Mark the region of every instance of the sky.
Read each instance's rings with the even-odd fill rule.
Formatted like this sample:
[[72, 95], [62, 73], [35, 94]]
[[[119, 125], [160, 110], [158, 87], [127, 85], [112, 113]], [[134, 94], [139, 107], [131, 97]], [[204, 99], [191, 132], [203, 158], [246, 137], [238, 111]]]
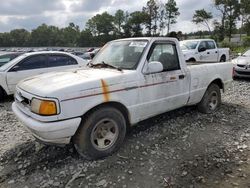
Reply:
[[[13, 29], [25, 28], [30, 31], [40, 25], [44, 23], [48, 25], [54, 25], [60, 27], [66, 27], [71, 22], [79, 25], [81, 29], [83, 29], [87, 20], [98, 13], [101, 13], [107, 10], [110, 14], [114, 14], [116, 10], [120, 9], [131, 12], [138, 10], [141, 10], [148, 0], [5, 0], [0, 3], [0, 32], [8, 32]], [[191, 21], [195, 10], [204, 8], [205, 10], [213, 12], [214, 17], [219, 16], [212, 4], [212, 0], [176, 0], [180, 15], [178, 18], [178, 23], [171, 27], [171, 31], [193, 32], [206, 29], [202, 26], [194, 25]], [[163, 2], [167, 2], [167, 0], [157, 0]]]

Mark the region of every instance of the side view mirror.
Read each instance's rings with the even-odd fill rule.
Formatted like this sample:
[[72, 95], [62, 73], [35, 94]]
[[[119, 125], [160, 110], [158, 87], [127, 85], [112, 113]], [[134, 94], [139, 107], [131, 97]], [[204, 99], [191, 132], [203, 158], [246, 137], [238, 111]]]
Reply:
[[242, 56], [242, 53], [238, 53], [238, 56]]
[[202, 47], [198, 49], [199, 52], [203, 52], [207, 50], [206, 49], [205, 47]]
[[12, 73], [13, 72], [15, 72], [19, 70], [19, 66], [17, 65], [11, 68]]
[[149, 62], [147, 66], [146, 74], [158, 73], [163, 71], [163, 66], [161, 62], [155, 61], [151, 61], [153, 62]]

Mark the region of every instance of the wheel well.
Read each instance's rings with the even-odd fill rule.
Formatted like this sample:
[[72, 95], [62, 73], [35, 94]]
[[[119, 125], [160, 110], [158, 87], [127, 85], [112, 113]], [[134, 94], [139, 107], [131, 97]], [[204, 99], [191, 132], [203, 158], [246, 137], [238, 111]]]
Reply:
[[220, 59], [221, 60], [222, 59], [226, 60], [226, 56], [227, 55], [223, 54]]
[[124, 105], [118, 102], [105, 102], [107, 103], [103, 103], [94, 107], [86, 112], [83, 116], [82, 119], [83, 117], [83, 119], [94, 111], [100, 108], [110, 106], [108, 107], [113, 107], [120, 111], [124, 116], [126, 121], [126, 125], [129, 126], [130, 124], [130, 118], [128, 110]]
[[210, 83], [210, 85], [213, 84], [215, 84], [219, 86], [219, 88], [223, 90], [224, 92], [224, 87], [223, 83], [221, 79], [216, 79]]

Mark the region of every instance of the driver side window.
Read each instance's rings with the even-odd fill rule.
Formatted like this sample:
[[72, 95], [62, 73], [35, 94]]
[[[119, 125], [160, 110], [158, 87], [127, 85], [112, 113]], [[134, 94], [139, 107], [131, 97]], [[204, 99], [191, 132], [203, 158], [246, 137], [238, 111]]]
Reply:
[[156, 43], [153, 48], [153, 50], [152, 50], [148, 61], [150, 62], [155, 61], [161, 62], [163, 66], [163, 71], [168, 71], [179, 70], [180, 68], [178, 56], [176, 48], [176, 46], [172, 44], [166, 43]]
[[206, 42], [204, 41], [202, 41], [199, 46], [198, 49], [198, 51], [201, 51], [201, 49], [206, 49]]

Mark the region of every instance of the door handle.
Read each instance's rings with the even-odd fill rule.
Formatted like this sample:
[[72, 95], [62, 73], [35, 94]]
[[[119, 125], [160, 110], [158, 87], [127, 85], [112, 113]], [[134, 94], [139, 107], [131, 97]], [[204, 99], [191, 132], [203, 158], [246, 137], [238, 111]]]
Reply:
[[185, 77], [184, 73], [183, 75], [179, 75], [179, 79], [184, 79]]
[[218, 53], [216, 50], [215, 53]]
[[207, 54], [210, 54], [210, 52], [207, 52]]

